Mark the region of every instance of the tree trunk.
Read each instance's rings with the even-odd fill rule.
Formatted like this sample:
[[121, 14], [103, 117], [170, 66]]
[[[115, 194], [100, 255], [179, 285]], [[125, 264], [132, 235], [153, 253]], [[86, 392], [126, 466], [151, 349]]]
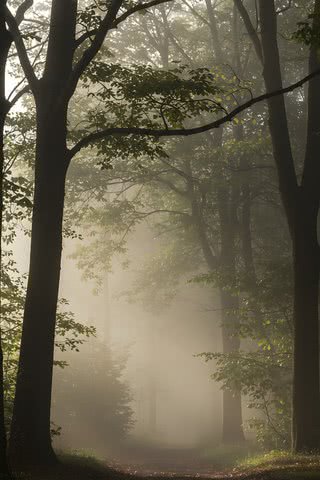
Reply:
[[[235, 235], [237, 218], [236, 217], [236, 197], [233, 185], [231, 188], [232, 192], [228, 192], [226, 188], [220, 187], [218, 194], [221, 242], [220, 264], [227, 277], [228, 283], [232, 286], [236, 273]], [[237, 295], [225, 289], [221, 289], [222, 327], [223, 353], [228, 354], [239, 352], [240, 346], [240, 338], [237, 330], [239, 326], [239, 299]], [[222, 438], [224, 443], [240, 443], [244, 441], [241, 398], [241, 394], [235, 389], [231, 390], [225, 390], [223, 393], [223, 429]]]
[[[318, 324], [319, 248], [317, 237], [317, 219], [319, 207], [319, 123], [319, 108], [320, 104], [319, 87], [319, 79], [310, 82], [309, 87], [308, 112], [308, 129], [306, 154], [301, 186], [298, 186], [292, 154], [284, 98], [280, 96], [268, 101], [270, 130], [273, 143], [274, 155], [278, 170], [280, 191], [293, 243], [294, 281], [294, 367], [293, 390], [293, 446], [296, 451], [314, 450], [320, 447], [320, 427], [319, 414], [320, 404], [319, 381], [319, 328]], [[282, 87], [282, 83], [277, 36], [277, 18], [274, 1], [267, 2], [260, 0], [261, 35], [264, 58], [264, 78], [267, 91]], [[319, 65], [317, 48], [311, 47], [309, 70], [311, 71]], [[315, 23], [319, 22], [320, 1], [315, 0]]]
[[[51, 445], [50, 424], [50, 413], [55, 326], [59, 284], [62, 247], [62, 230], [65, 180], [68, 163], [68, 155], [66, 145], [66, 111], [53, 113], [49, 107], [43, 108], [38, 106], [37, 135], [34, 202], [33, 211], [30, 266], [25, 307], [19, 364], [9, 448], [10, 459], [13, 465], [24, 468], [29, 466], [54, 463], [56, 459]], [[44, 92], [40, 104], [45, 103], [47, 97]]]
[[294, 350], [293, 406], [293, 446], [296, 451], [311, 451], [320, 448], [320, 405], [319, 382], [319, 322], [318, 313], [319, 275], [320, 260], [317, 236], [317, 215], [318, 207], [317, 202], [307, 201], [303, 198], [303, 194], [301, 190], [299, 204], [297, 208], [296, 219], [293, 235], [294, 278], [294, 327], [295, 331]]
[[51, 0], [50, 29], [44, 73], [40, 81], [34, 80], [33, 90], [35, 98], [37, 115], [36, 155], [35, 166], [35, 186], [33, 212], [30, 262], [17, 381], [9, 446], [10, 460], [15, 467], [24, 468], [55, 463], [56, 459], [51, 443], [50, 426], [50, 413], [56, 315], [60, 275], [65, 179], [70, 158], [66, 143], [67, 135], [67, 114], [70, 95], [67, 91], [68, 80], [72, 72], [73, 59], [75, 48], [75, 35], [77, 12], [77, 0]]
[[[243, 423], [242, 416], [241, 394], [235, 390], [223, 390], [223, 414], [222, 437], [223, 443], [232, 444], [242, 443], [245, 439], [242, 424]], [[233, 331], [239, 322], [236, 312], [239, 308], [238, 298], [227, 291], [223, 290], [220, 293], [221, 297], [222, 319], [222, 331], [223, 353], [228, 354], [238, 352], [240, 347], [240, 337]]]
[[[189, 179], [189, 193], [191, 202], [192, 216], [196, 227], [204, 257], [210, 271], [214, 271], [221, 267], [232, 285], [235, 275], [235, 236], [237, 217], [238, 195], [234, 184], [230, 189], [223, 187], [218, 188], [218, 194], [219, 224], [221, 243], [219, 258], [216, 258], [212, 250], [206, 230], [206, 226], [193, 182]], [[242, 417], [241, 394], [236, 391], [226, 391], [223, 391], [223, 414], [222, 437], [223, 443], [236, 444], [245, 441], [242, 423]], [[239, 300], [237, 296], [222, 288], [220, 292], [222, 315], [222, 341], [223, 353], [226, 354], [239, 351], [240, 341], [236, 331], [239, 321], [237, 311], [239, 308]], [[215, 139], [208, 137], [209, 145], [213, 147], [222, 146], [222, 138], [223, 132], [220, 128], [216, 133]], [[188, 173], [191, 180], [193, 176], [189, 165]]]
[[4, 392], [3, 385], [4, 387], [3, 376], [3, 356], [1, 342], [1, 330], [0, 333], [0, 390], [1, 388], [0, 395], [0, 479], [5, 478], [9, 475], [6, 453], [7, 449], [7, 443], [5, 423], [4, 406]]
[[[2, 247], [3, 213], [4, 161], [4, 134], [5, 122], [8, 111], [8, 103], [5, 94], [6, 66], [9, 50], [11, 43], [11, 36], [7, 29], [4, 14], [4, 9], [6, 5], [6, 0], [1, 0], [0, 3], [0, 322], [2, 319], [1, 297], [2, 291]], [[1, 324], [0, 326], [0, 478], [5, 478], [9, 476], [9, 473], [6, 454], [7, 446], [4, 405], [4, 382], [3, 359], [1, 332]]]
[[[2, 344], [1, 325], [0, 326], [0, 478], [4, 478], [9, 475], [6, 455], [7, 443], [5, 422], [4, 401], [4, 381], [3, 358]], [[1, 296], [2, 292], [2, 233], [3, 211], [3, 187], [4, 165], [4, 151], [3, 153], [5, 115], [0, 115], [0, 319], [2, 323], [2, 300]]]

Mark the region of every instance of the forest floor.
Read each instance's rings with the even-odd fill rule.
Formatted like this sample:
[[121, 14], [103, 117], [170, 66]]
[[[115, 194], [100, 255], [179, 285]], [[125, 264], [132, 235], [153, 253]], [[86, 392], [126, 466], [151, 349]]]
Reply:
[[311, 478], [320, 480], [320, 455], [294, 455], [288, 452], [276, 452], [264, 453], [258, 452], [256, 447], [247, 444], [237, 447], [217, 446], [208, 450], [190, 448], [178, 449], [150, 449], [146, 451], [132, 450], [111, 466], [117, 471], [144, 478], [172, 478], [176, 480], [187, 479], [221, 480], [226, 478], [251, 480], [258, 479], [285, 480]]
[[155, 463], [155, 458], [150, 458], [143, 464], [120, 465], [113, 461], [111, 468], [106, 462], [82, 455], [64, 455], [60, 457], [60, 464], [49, 471], [40, 470], [29, 475], [17, 476], [17, 480], [162, 480], [166, 479], [173, 480], [224, 480], [228, 479], [237, 480], [297, 480], [320, 479], [320, 456], [296, 456], [289, 454], [279, 454], [273, 453], [250, 458], [236, 466], [223, 468], [207, 463], [207, 468], [205, 472], [205, 464], [195, 457], [190, 456], [191, 450], [189, 456], [185, 456], [185, 471], [181, 463], [182, 457], [174, 465], [174, 455], [170, 457], [170, 462], [164, 467], [163, 462], [157, 459], [158, 464]]

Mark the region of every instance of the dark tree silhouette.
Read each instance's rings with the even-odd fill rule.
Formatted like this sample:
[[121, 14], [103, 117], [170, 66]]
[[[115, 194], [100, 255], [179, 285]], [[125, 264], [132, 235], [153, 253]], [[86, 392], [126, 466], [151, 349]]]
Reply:
[[[6, 20], [6, 8], [7, 0], [0, 0], [0, 289], [1, 291], [2, 271], [2, 230], [3, 222], [4, 178], [5, 159], [4, 150], [4, 132], [6, 119], [10, 110], [20, 98], [22, 91], [17, 93], [9, 102], [6, 97], [6, 69], [9, 51], [13, 41], [12, 36], [7, 27]], [[0, 475], [4, 477], [9, 475], [6, 453], [7, 444], [5, 423], [4, 410], [3, 365], [3, 357], [1, 337], [1, 327], [0, 329]], [[19, 25], [23, 20], [25, 12], [30, 8], [32, 1], [26, 0], [19, 5], [17, 10], [16, 21]], [[0, 299], [0, 317], [1, 315], [1, 297]]]
[[[275, 160], [278, 172], [280, 192], [292, 239], [294, 272], [294, 369], [293, 392], [293, 444], [296, 451], [314, 450], [320, 447], [320, 426], [319, 359], [318, 297], [319, 293], [319, 245], [317, 235], [317, 220], [319, 209], [320, 192], [319, 188], [320, 168], [319, 158], [320, 142], [319, 130], [320, 126], [320, 79], [316, 76], [310, 80], [308, 91], [308, 109], [307, 138], [302, 179], [299, 185], [295, 169], [285, 103], [283, 96], [268, 98], [269, 124]], [[260, 0], [259, 5], [261, 29], [261, 39], [256, 32], [248, 13], [241, 0], [234, 0], [255, 48], [256, 53], [263, 66], [263, 75], [267, 93], [282, 88], [282, 75], [278, 44], [277, 14], [274, 0], [267, 2]], [[310, 46], [309, 70], [311, 74], [319, 69], [319, 58], [316, 44]], [[320, 1], [316, 0], [314, 4], [313, 29], [319, 32], [320, 22]]]

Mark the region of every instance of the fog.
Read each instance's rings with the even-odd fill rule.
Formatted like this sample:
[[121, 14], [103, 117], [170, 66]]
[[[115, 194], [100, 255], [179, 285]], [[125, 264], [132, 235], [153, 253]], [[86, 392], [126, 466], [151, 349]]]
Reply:
[[[221, 435], [222, 411], [222, 398], [220, 388], [210, 377], [213, 367], [212, 362], [208, 364], [195, 356], [203, 351], [221, 351], [221, 336], [218, 293], [209, 288], [189, 283], [187, 279], [182, 280], [175, 297], [157, 313], [148, 311], [141, 304], [129, 302], [122, 294], [134, 285], [137, 267], [148, 253], [157, 252], [157, 239], [152, 238], [148, 224], [139, 227], [128, 241], [128, 251], [129, 267], [124, 268], [120, 261], [114, 263], [111, 272], [105, 271], [100, 282], [86, 280], [71, 256], [77, 248], [78, 240], [64, 240], [59, 297], [68, 300], [67, 310], [72, 312], [76, 321], [96, 328], [96, 336], [85, 340], [77, 352], [56, 352], [56, 359], [68, 362], [67, 370], [76, 372], [73, 380], [76, 384], [81, 379], [82, 397], [72, 397], [68, 405], [67, 390], [72, 389], [74, 385], [64, 382], [64, 371], [56, 365], [53, 388], [53, 398], [56, 390], [62, 390], [64, 394], [52, 404], [52, 422], [62, 430], [55, 440], [55, 447], [68, 450], [80, 449], [103, 457], [112, 451], [121, 454], [121, 444], [125, 450], [128, 444], [156, 445], [160, 448], [191, 448], [218, 442]], [[123, 357], [126, 363], [120, 379], [129, 387], [131, 399], [129, 404], [133, 411], [131, 428], [126, 436], [111, 447], [110, 440], [116, 436], [112, 430], [96, 432], [100, 420], [93, 414], [96, 400], [101, 408], [104, 399], [92, 397], [92, 377], [95, 366], [95, 351], [100, 343], [110, 349], [114, 358]], [[22, 272], [26, 270], [29, 256], [28, 240], [22, 238], [15, 244], [15, 254]], [[108, 378], [104, 376], [104, 368], [108, 368], [109, 354], [105, 354], [106, 365], [94, 378], [94, 382], [105, 384], [108, 396]], [[81, 405], [83, 406], [82, 415], [72, 428], [68, 428], [68, 417]], [[108, 399], [104, 406], [108, 409]]]
[[[219, 316], [213, 311], [212, 289], [205, 289], [182, 282], [182, 286], [176, 297], [161, 311], [156, 313], [145, 311], [141, 305], [127, 302], [119, 294], [128, 289], [134, 281], [134, 263], [139, 264], [148, 249], [148, 239], [145, 234], [145, 229], [141, 228], [129, 242], [129, 258], [134, 257], [134, 262], [129, 269], [123, 270], [119, 264], [114, 266], [112, 273], [105, 272], [105, 279], [99, 291], [95, 292], [96, 284], [81, 280], [81, 274], [68, 256], [72, 251], [72, 242], [65, 247], [62, 271], [61, 296], [69, 299], [71, 309], [75, 314], [78, 321], [95, 326], [97, 330], [97, 340], [104, 342], [111, 347], [115, 355], [127, 352], [127, 361], [122, 380], [128, 383], [131, 394], [134, 425], [128, 436], [132, 441], [143, 442], [169, 447], [195, 447], [218, 437], [221, 433], [221, 394], [218, 387], [210, 378], [212, 365], [205, 365], [203, 361], [195, 355], [204, 351], [219, 350], [221, 346], [221, 335], [219, 327]], [[63, 433], [56, 443], [71, 448], [79, 444], [75, 436], [81, 437], [81, 447], [90, 450], [95, 434], [93, 425], [89, 425], [84, 417], [82, 428], [66, 439]], [[83, 355], [81, 351], [68, 356], [71, 370], [77, 364], [78, 358]], [[81, 371], [81, 375], [90, 383], [91, 367], [86, 371]], [[53, 418], [59, 418], [59, 404], [55, 404]], [[103, 453], [105, 439], [101, 437], [101, 444], [95, 447]], [[106, 432], [106, 438], [113, 438], [112, 432]], [[88, 400], [88, 411], [95, 408]], [[80, 398], [79, 402], [87, 403], [85, 398]], [[104, 381], [98, 377], [95, 381]]]
[[0, 54], [1, 186], [1, 234], [0, 453], [6, 474], [12, 468], [57, 465], [63, 458], [99, 458], [104, 466], [146, 474], [169, 473], [216, 474], [223, 467], [242, 467], [248, 456], [274, 451], [317, 452], [320, 446], [319, 243], [319, 181], [320, 117], [319, 1], [155, 0], [151, 2], [86, 0], [8, 0], [0, 13], [7, 48]]

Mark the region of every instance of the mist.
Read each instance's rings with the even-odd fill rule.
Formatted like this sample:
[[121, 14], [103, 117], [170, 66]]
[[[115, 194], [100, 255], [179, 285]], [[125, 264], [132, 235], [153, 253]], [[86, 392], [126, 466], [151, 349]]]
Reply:
[[[211, 289], [205, 289], [183, 282], [174, 299], [157, 311], [147, 311], [141, 304], [129, 303], [120, 294], [132, 287], [135, 270], [146, 254], [150, 238], [145, 226], [141, 226], [130, 241], [128, 257], [131, 267], [124, 270], [119, 263], [114, 266], [111, 273], [105, 272], [105, 278], [98, 290], [95, 284], [82, 280], [72, 260], [68, 259], [68, 246], [66, 246], [62, 265], [65, 266], [62, 278], [60, 296], [70, 299], [70, 307], [78, 321], [97, 327], [96, 338], [87, 340], [83, 350], [95, 349], [95, 344], [102, 341], [115, 357], [126, 356], [126, 364], [121, 380], [127, 384], [132, 398], [131, 403], [133, 425], [124, 442], [169, 448], [195, 448], [210, 441], [217, 441], [221, 433], [221, 391], [210, 378], [212, 366], [207, 365], [195, 355], [211, 349], [221, 350], [221, 337], [218, 314], [213, 312], [214, 306]], [[78, 420], [77, 431], [70, 431], [67, 439], [63, 434], [56, 439], [57, 446], [94, 450], [101, 455], [109, 453], [105, 446], [115, 437], [112, 431], [103, 432], [100, 439], [96, 439], [95, 422], [90, 426], [85, 415], [82, 424]], [[91, 378], [94, 362], [94, 354], [87, 372], [80, 370], [81, 382], [87, 383], [89, 396]], [[78, 358], [87, 354], [80, 352], [63, 354], [58, 357], [67, 358], [71, 368], [77, 368]], [[61, 424], [58, 401], [54, 408], [53, 418], [57, 424]], [[87, 405], [88, 412], [96, 407], [84, 397], [79, 402]], [[57, 372], [54, 388], [60, 389], [59, 378], [64, 376]], [[65, 410], [65, 400], [62, 396], [61, 401]], [[71, 413], [75, 405], [71, 404], [69, 408]], [[97, 376], [96, 382], [104, 381]], [[79, 360], [84, 365], [85, 359]], [[157, 247], [153, 245], [154, 252]]]
[[155, 0], [143, 2], [113, 0], [1, 0], [0, 5], [0, 231], [1, 238], [0, 313], [0, 478], [97, 479], [129, 477], [275, 478], [320, 473], [319, 221], [320, 81], [320, 1], [258, 0]]

